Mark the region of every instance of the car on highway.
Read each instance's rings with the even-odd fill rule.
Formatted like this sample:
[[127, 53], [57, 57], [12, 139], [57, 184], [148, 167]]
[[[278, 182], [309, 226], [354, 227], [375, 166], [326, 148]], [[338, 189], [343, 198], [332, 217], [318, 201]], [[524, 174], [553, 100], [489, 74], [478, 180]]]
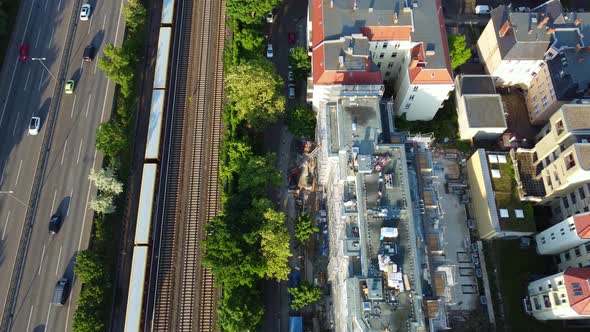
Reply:
[[290, 99], [294, 99], [295, 97], [295, 84], [289, 84], [288, 87], [288, 98]]
[[273, 48], [272, 44], [268, 44], [267, 47], [267, 49], [266, 54], [267, 58], [272, 58], [273, 56]]
[[95, 56], [95, 51], [96, 51], [94, 46], [90, 45], [91, 46], [87, 46], [84, 50], [83, 57], [84, 61], [93, 61]]
[[30, 121], [28, 131], [30, 133], [28, 134], [33, 136], [38, 134], [39, 132], [41, 119], [38, 117], [33, 116]]
[[81, 9], [80, 16], [80, 20], [82, 21], [86, 21], [90, 19], [92, 9], [90, 4], [84, 4]]
[[59, 280], [56, 284], [53, 294], [52, 301], [51, 303], [55, 305], [62, 306], [64, 305], [67, 299], [67, 295], [69, 284], [69, 279], [64, 277]]
[[57, 214], [55, 214], [51, 216], [49, 224], [49, 233], [53, 235], [59, 232], [60, 229], [62, 224], [63, 219], [61, 215]]
[[65, 93], [68, 94], [73, 94], [75, 87], [75, 81], [73, 80], [67, 80], [65, 84]]
[[26, 60], [28, 58], [29, 52], [29, 46], [25, 44], [24, 44], [20, 46], [19, 51], [19, 59], [22, 61]]
[[294, 32], [289, 32], [288, 35], [288, 43], [292, 45], [296, 43], [296, 36]]

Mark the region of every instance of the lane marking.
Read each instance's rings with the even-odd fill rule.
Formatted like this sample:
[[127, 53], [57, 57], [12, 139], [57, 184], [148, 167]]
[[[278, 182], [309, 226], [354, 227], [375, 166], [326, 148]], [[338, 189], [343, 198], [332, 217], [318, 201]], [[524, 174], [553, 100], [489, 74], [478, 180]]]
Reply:
[[52, 203], [51, 208], [50, 217], [53, 213], [56, 199], [57, 189], [55, 189]]
[[[95, 65], [94, 66], [93, 74], [95, 75], [97, 70], [97, 65], [98, 61], [94, 61]], [[99, 50], [97, 50], [97, 53], [99, 53]]]
[[118, 38], [118, 36], [119, 28], [121, 20], [122, 10], [123, 6], [123, 2], [121, 2], [119, 10], [118, 22], [117, 23], [116, 32], [113, 45], [114, 44], [115, 46]]
[[88, 117], [89, 109], [91, 101], [92, 95], [90, 94], [89, 96], [88, 103], [86, 111], [86, 118]]
[[4, 176], [7, 165], [8, 160], [5, 160], [3, 165], [2, 170], [0, 174], [0, 183], [2, 183], [3, 177]]
[[49, 330], [47, 328], [50, 315], [51, 309], [51, 303], [49, 303], [49, 307], [46, 320], [44, 328], [44, 332]]
[[[65, 330], [64, 330], [65, 332], [69, 332], [68, 327], [69, 318], [70, 314], [70, 310], [72, 301], [69, 301], [68, 306], [68, 307], [66, 315]], [[75, 275], [74, 278], [75, 280]]]
[[2, 236], [2, 240], [4, 240], [6, 231], [9, 221], [11, 211], [9, 210], [7, 214], [6, 220], [3, 231]]
[[63, 246], [60, 246], [60, 250], [59, 252], [57, 264], [56, 268], [55, 275], [58, 276], [58, 273], [60, 262]]
[[105, 29], [106, 21], [106, 14], [103, 18], [103, 22], [102, 29], [103, 31]]
[[62, 166], [64, 161], [65, 155], [65, 154], [67, 147], [67, 139], [64, 144], [64, 146], [61, 160], [61, 164]]
[[[82, 225], [81, 232], [79, 240], [78, 247], [77, 251], [80, 251], [84, 230], [86, 219], [86, 215], [89, 209], [88, 205], [89, 203], [90, 193], [92, 184], [90, 181], [89, 184], [87, 194], [86, 202], [84, 206], [84, 211]], [[95, 169], [97, 150], [95, 150], [93, 162], [92, 169]]]
[[38, 90], [40, 91], [42, 86], [45, 72], [43, 71], [41, 75], [41, 80], [40, 78]]
[[46, 11], [47, 9], [47, 5], [48, 7], [49, 0], [46, 0], [46, 2], [44, 10]]
[[24, 89], [22, 90], [26, 91], [28, 85], [29, 77], [30, 79], [31, 69], [29, 69], [25, 83]]
[[58, 13], [60, 11], [61, 3], [62, 0], [59, 0], [57, 8]]
[[91, 28], [92, 23], [94, 15], [91, 15], [89, 22], [88, 30], [87, 34], [90, 34]]
[[21, 169], [23, 162], [23, 161], [21, 158], [19, 165], [17, 173], [16, 181], [15, 182], [15, 186], [19, 185], [18, 184], [18, 182], [20, 174]]
[[[7, 95], [7, 99], [10, 95], [10, 94], [12, 86], [19, 60], [18, 61], [18, 57], [15, 62], [13, 73], [11, 79], [8, 90]], [[1, 128], [3, 118], [5, 113], [7, 104], [8, 104], [7, 100], [5, 100], [4, 103], [2, 113], [0, 116], [0, 126]]]
[[41, 259], [38, 271], [38, 275], [40, 275], [42, 268], [46, 246], [44, 244], [42, 252]]
[[108, 91], [110, 83], [110, 79], [108, 79], [107, 82], [107, 84], [105, 92], [105, 97], [103, 103], [103, 104], [101, 115], [100, 122], [99, 124], [103, 122], [103, 120], [105, 109], [108, 93]]
[[34, 306], [32, 304], [28, 320], [26, 331], [30, 331], [30, 326], [33, 310]]
[[35, 44], [35, 48], [39, 47], [38, 46], [38, 44], [40, 37], [40, 35], [42, 30], [39, 30], [39, 32], [37, 36]]
[[78, 153], [77, 157], [76, 164], [79, 164], [80, 157], [81, 153], [81, 151], [83, 144], [83, 138], [84, 140], [83, 136], [82, 139], [81, 139]]
[[17, 114], [15, 124], [13, 129], [12, 136], [15, 136], [15, 134], [18, 124], [20, 113], [21, 112], [17, 112]]
[[73, 198], [73, 189], [72, 187], [70, 194], [68, 202], [68, 206], [66, 212], [66, 218], [69, 214], [70, 206], [71, 206], [71, 202]]
[[51, 48], [52, 40], [53, 38], [54, 28], [51, 29], [50, 39], [48, 44], [48, 48]]
[[74, 97], [71, 113], [71, 118], [73, 118], [74, 111], [75, 107], [76, 99], [76, 95], [74, 95]]

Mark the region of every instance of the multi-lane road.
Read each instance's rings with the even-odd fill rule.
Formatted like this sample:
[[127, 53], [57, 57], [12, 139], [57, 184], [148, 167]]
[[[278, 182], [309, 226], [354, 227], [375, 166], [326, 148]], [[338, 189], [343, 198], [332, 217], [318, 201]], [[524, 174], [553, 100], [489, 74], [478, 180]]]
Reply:
[[[87, 247], [92, 216], [87, 204], [95, 193], [88, 180], [89, 169], [101, 167], [102, 158], [95, 150], [95, 131], [99, 124], [110, 117], [114, 90], [114, 86], [96, 66], [98, 61], [84, 63], [82, 56], [85, 46], [92, 45], [97, 48], [97, 59], [105, 45], [111, 43], [119, 45], [122, 39], [124, 26], [120, 12], [121, 1], [89, 1], [93, 8], [91, 20], [81, 22], [78, 16], [82, 0], [23, 0], [0, 77], [0, 315], [7, 306], [13, 309], [3, 320], [9, 319], [11, 331], [71, 331], [72, 318], [80, 286], [75, 282], [64, 307], [50, 305], [55, 284], [63, 275], [73, 280], [73, 262], [76, 252]], [[12, 280], [14, 271], [22, 267], [16, 255], [29, 226], [25, 215], [37, 199], [28, 248], [19, 278]], [[59, 233], [53, 236], [48, 233], [49, 217], [56, 212], [64, 215], [64, 223]], [[41, 129], [37, 136], [28, 135], [28, 123], [32, 115], [41, 117]], [[63, 80], [76, 80], [76, 89], [72, 95], [63, 95]], [[18, 61], [18, 51], [21, 44], [29, 45], [29, 60]], [[15, 301], [8, 297], [11, 280], [17, 287]], [[40, 177], [38, 196], [33, 185], [36, 176]], [[45, 155], [47, 161], [38, 169], [38, 163]], [[43, 64], [30, 58], [46, 58]], [[55, 121], [50, 125], [51, 116]]]

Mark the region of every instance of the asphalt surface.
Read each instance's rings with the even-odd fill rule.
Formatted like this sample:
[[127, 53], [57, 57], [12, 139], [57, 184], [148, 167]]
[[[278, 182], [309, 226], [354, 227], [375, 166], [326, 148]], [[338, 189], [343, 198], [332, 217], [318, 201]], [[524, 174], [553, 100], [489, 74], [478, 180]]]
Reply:
[[[76, 17], [72, 20], [72, 11], [80, 7], [81, 2], [76, 0], [23, 0], [20, 11], [0, 77], [0, 165], [0, 296], [2, 313], [8, 304], [5, 300], [15, 263], [16, 254], [23, 234], [23, 227], [35, 176], [42, 174], [41, 188], [23, 273], [19, 284], [16, 303], [12, 317], [11, 331], [70, 331], [75, 303], [79, 293], [79, 284], [74, 281], [65, 306], [61, 307], [50, 304], [56, 282], [63, 276], [73, 279], [73, 263], [76, 252], [87, 248], [93, 212], [86, 207], [94, 192], [88, 181], [89, 169], [101, 167], [102, 157], [95, 151], [95, 131], [100, 122], [110, 118], [114, 86], [96, 66], [97, 61], [84, 63], [82, 59], [84, 48], [91, 43], [97, 48], [97, 59], [107, 43], [121, 44], [124, 24], [120, 23], [120, 1], [90, 1], [93, 7], [91, 20], [83, 22]], [[36, 169], [41, 152], [43, 138], [46, 133], [49, 112], [57, 112], [53, 134], [44, 169]], [[57, 80], [75, 79], [76, 83], [74, 94], [61, 96], [60, 104], [50, 110]], [[59, 233], [53, 236], [48, 233], [48, 220], [53, 213], [63, 214], [64, 222]], [[69, 29], [73, 29], [71, 52], [67, 58], [65, 77], [58, 77]], [[28, 122], [33, 115], [42, 117], [40, 133], [35, 136], [28, 135]], [[18, 50], [21, 44], [29, 45], [29, 60], [18, 61]], [[43, 63], [32, 61], [32, 57], [47, 58]]]

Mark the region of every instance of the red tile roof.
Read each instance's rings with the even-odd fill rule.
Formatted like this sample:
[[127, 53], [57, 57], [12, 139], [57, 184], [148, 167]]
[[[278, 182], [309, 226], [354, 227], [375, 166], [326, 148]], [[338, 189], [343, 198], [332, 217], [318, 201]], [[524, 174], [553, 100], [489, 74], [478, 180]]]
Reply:
[[564, 279], [570, 305], [572, 309], [581, 315], [590, 315], [590, 285], [588, 281], [590, 278], [590, 268], [569, 268], [564, 271]]
[[362, 34], [370, 40], [375, 41], [411, 41], [412, 26], [368, 26], [360, 28]]
[[314, 84], [324, 85], [337, 84], [380, 84], [383, 82], [380, 71], [372, 72], [370, 71], [370, 65], [367, 58], [366, 65], [367, 70], [363, 71], [331, 70], [326, 70], [324, 61], [325, 59], [325, 51], [323, 43], [312, 51], [313, 69], [313, 78]]
[[576, 229], [577, 232], [580, 238], [589, 239], [590, 239], [590, 213], [586, 213], [588, 214], [577, 215], [573, 216]]
[[323, 0], [313, 0], [313, 4], [312, 27], [312, 47], [314, 48], [318, 45], [324, 40], [323, 19], [323, 11], [322, 4]]

